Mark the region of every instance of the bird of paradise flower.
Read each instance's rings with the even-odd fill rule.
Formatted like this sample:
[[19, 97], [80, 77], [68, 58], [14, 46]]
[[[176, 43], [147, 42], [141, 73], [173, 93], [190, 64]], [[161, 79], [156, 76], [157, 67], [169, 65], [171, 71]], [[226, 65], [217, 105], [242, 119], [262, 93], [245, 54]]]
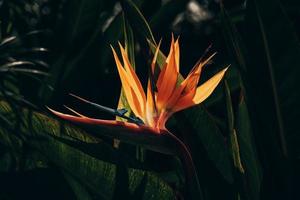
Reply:
[[[134, 115], [135, 116], [125, 116], [126, 109], [122, 109], [116, 110], [99, 105], [77, 96], [71, 95], [80, 100], [95, 106], [95, 107], [126, 119], [128, 121], [107, 120], [91, 118], [84, 115], [72, 109], [67, 107], [75, 115], [65, 114], [48, 108], [51, 112], [63, 119], [76, 123], [100, 126], [119, 131], [121, 133], [112, 136], [122, 140], [129, 136], [133, 140], [142, 145], [161, 152], [179, 155], [183, 163], [186, 174], [186, 182], [188, 190], [192, 193], [199, 193], [199, 199], [201, 199], [201, 191], [192, 158], [185, 144], [166, 128], [166, 122], [173, 114], [177, 112], [199, 104], [209, 97], [222, 79], [228, 67], [220, 71], [211, 78], [198, 87], [198, 84], [203, 67], [210, 61], [215, 54], [213, 54], [205, 60], [200, 59], [192, 69], [185, 79], [179, 83], [179, 66], [180, 56], [179, 39], [176, 40], [172, 37], [169, 53], [166, 59], [163, 67], [160, 71], [158, 76], [155, 75], [157, 60], [160, 49], [161, 41], [156, 48], [152, 62], [146, 93], [144, 91], [142, 85], [129, 60], [126, 51], [119, 42], [123, 65], [113, 47], [111, 47], [122, 85], [128, 103]], [[161, 147], [164, 144], [169, 147]]]

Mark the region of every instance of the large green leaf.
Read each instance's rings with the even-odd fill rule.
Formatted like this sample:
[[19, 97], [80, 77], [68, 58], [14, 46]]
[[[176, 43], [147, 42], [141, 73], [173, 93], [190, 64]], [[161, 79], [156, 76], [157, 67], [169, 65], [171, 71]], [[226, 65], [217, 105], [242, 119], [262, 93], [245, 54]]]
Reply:
[[[240, 70], [245, 88], [247, 104], [251, 118], [251, 123], [257, 146], [259, 158], [263, 166], [264, 180], [261, 188], [259, 188], [260, 177], [256, 170], [248, 173], [253, 174], [253, 179], [248, 179], [251, 185], [252, 198], [259, 198], [257, 193], [260, 189], [263, 197], [278, 198], [290, 195], [291, 179], [292, 175], [291, 164], [291, 160], [299, 156], [299, 136], [297, 136], [297, 118], [299, 118], [299, 94], [297, 91], [297, 79], [300, 50], [299, 40], [291, 23], [279, 1], [259, 1], [253, 0], [248, 2], [245, 23], [245, 31], [241, 34], [236, 28], [234, 24], [230, 22], [228, 15], [224, 12], [223, 18], [224, 32], [230, 52], [237, 61], [237, 66]], [[248, 162], [248, 168], [258, 169], [259, 165], [254, 162], [253, 158], [246, 159], [244, 154], [244, 162]], [[253, 151], [249, 149], [249, 142], [240, 146], [246, 149], [254, 156]], [[269, 192], [276, 187], [281, 189], [274, 192]], [[247, 124], [243, 122], [244, 129], [246, 130]]]
[[231, 94], [226, 80], [225, 85], [225, 92], [228, 115], [228, 124], [230, 141], [231, 145], [233, 162], [236, 169], [235, 178], [235, 186], [240, 196], [244, 199], [260, 199], [261, 179], [261, 167], [257, 157], [256, 150], [251, 127], [251, 122], [249, 116], [247, 107], [243, 93], [240, 95], [238, 104], [235, 107], [232, 102]]
[[[63, 30], [63, 34], [58, 33], [57, 36], [63, 38], [58, 38], [65, 43], [59, 44], [64, 50], [64, 54], [62, 54], [60, 59], [58, 59], [58, 63], [54, 65], [61, 69], [61, 64], [66, 64], [61, 62], [70, 62], [70, 59], [68, 54], [72, 54], [72, 51], [74, 51], [74, 47], [81, 47], [77, 53], [77, 59], [75, 59], [77, 62], [86, 51], [91, 42], [94, 42], [96, 38], [94, 37], [89, 37], [89, 39], [80, 40], [80, 38], [86, 38], [86, 35], [90, 35], [94, 34], [99, 35], [102, 27], [102, 23], [104, 23], [105, 19], [104, 17], [99, 17], [99, 13], [103, 10], [102, 9], [104, 2], [95, 0], [89, 1], [78, 0], [74, 1], [67, 1], [66, 6], [64, 6], [64, 11], [63, 13], [64, 17], [64, 21], [60, 25]], [[70, 66], [65, 66], [64, 70], [69, 71], [72, 65], [68, 65]], [[72, 60], [71, 64], [75, 64], [76, 62]], [[94, 29], [95, 25], [99, 28]]]
[[[94, 139], [86, 133], [70, 126], [66, 125], [62, 126], [59, 122], [42, 114], [31, 112], [24, 110], [24, 125], [20, 130], [27, 139], [25, 140], [26, 144], [31, 146], [44, 155], [52, 162], [95, 194], [102, 199], [112, 199], [117, 192], [116, 188], [118, 172], [121, 163], [117, 165], [102, 161], [52, 137], [54, 136], [72, 135], [84, 141], [89, 142], [93, 141]], [[160, 179], [150, 172], [129, 168], [124, 168], [125, 172], [128, 173], [128, 186], [124, 185], [127, 189], [129, 195], [136, 195], [137, 189], [142, 195], [143, 199], [174, 199], [174, 194], [171, 188]], [[4, 115], [10, 115], [10, 107], [2, 100], [0, 110]], [[1, 126], [1, 142], [3, 137], [9, 134], [5, 128]], [[67, 133], [61, 133], [63, 127], [68, 129]], [[74, 188], [79, 187], [75, 181], [72, 187]], [[99, 141], [98, 145], [102, 145], [100, 141]], [[148, 178], [145, 180], [145, 175]]]
[[[54, 57], [51, 68], [51, 76], [48, 80], [48, 84], [54, 89], [54, 97], [59, 98], [64, 91], [79, 90], [81, 85], [76, 84], [78, 79], [84, 76], [89, 76], [91, 81], [95, 79], [97, 74], [105, 74], [98, 72], [103, 72], [111, 55], [109, 45], [114, 40], [120, 36], [120, 18], [118, 13], [113, 12], [116, 1], [99, 1], [95, 0], [89, 1], [77, 0], [75, 1], [67, 1], [62, 10], [63, 18], [59, 22], [54, 32], [53, 37], [48, 39], [53, 40], [52, 45], [55, 50]], [[49, 91], [49, 87], [47, 84], [42, 90], [40, 95], [44, 100], [49, 100], [53, 91]], [[59, 87], [60, 84], [64, 84], [64, 88]], [[87, 85], [92, 83], [86, 82]], [[97, 67], [93, 66], [97, 63]]]
[[249, 115], [247, 106], [245, 100], [245, 98], [242, 94], [240, 100], [236, 114], [235, 121], [236, 130], [238, 138], [241, 158], [245, 172], [246, 183], [243, 183], [245, 189], [247, 188], [244, 192], [252, 198], [249, 199], [260, 199], [260, 194], [262, 177], [261, 166], [258, 159], [252, 132], [251, 123]]
[[142, 36], [148, 39], [155, 44], [156, 44], [154, 37], [149, 25], [137, 6], [130, 0], [122, 0], [122, 5], [125, 12], [125, 16], [126, 16], [132, 25], [132, 27], [136, 28], [138, 32]]
[[69, 174], [65, 172], [64, 175], [65, 178], [73, 190], [75, 195], [76, 195], [77, 199], [82, 199], [91, 200], [92, 198], [88, 191], [87, 191], [83, 185], [78, 182], [80, 181], [78, 181], [70, 175]]
[[228, 126], [228, 130], [229, 134], [230, 142], [232, 157], [233, 162], [234, 166], [240, 174], [244, 174], [245, 173], [243, 165], [241, 161], [240, 150], [240, 146], [238, 140], [238, 138], [234, 124], [235, 122], [234, 112], [233, 109], [232, 100], [229, 88], [227, 81], [225, 81], [225, 88], [226, 104], [227, 110]]
[[[297, 88], [299, 68], [300, 44], [294, 29], [285, 12], [278, 1], [258, 1], [254, 0], [249, 2], [249, 6], [247, 16], [248, 29], [251, 30], [251, 38], [246, 32], [245, 36], [249, 53], [249, 57], [256, 58], [250, 60], [247, 69], [247, 80], [249, 84], [249, 97], [256, 109], [255, 114], [265, 142], [272, 146], [268, 154], [271, 158], [275, 155], [281, 155], [285, 157], [299, 157], [299, 149], [298, 151], [299, 137], [294, 133], [298, 130], [297, 119], [299, 119], [300, 97]], [[280, 153], [274, 154], [274, 150]]]
[[[224, 138], [220, 130], [210, 114], [202, 107], [190, 109], [182, 113], [182, 115], [178, 116], [177, 121], [179, 129], [182, 134], [188, 134], [188, 138], [190, 138], [190, 142], [194, 143], [195, 147], [200, 145], [204, 147], [209, 158], [215, 165], [215, 166], [226, 180], [232, 184], [233, 180], [230, 161], [229, 160], [229, 152]], [[201, 154], [197, 153], [195, 148], [195, 162], [201, 164], [201, 158]]]

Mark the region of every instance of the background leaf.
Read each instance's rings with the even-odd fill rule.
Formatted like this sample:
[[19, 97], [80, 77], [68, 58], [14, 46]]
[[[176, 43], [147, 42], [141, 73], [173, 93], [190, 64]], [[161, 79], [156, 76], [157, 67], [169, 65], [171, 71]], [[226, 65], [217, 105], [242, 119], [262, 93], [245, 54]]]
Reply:
[[[51, 137], [52, 134], [56, 135], [60, 133], [60, 126], [58, 122], [41, 114], [35, 113], [31, 114], [25, 111], [24, 115], [30, 117], [26, 119], [26, 124], [22, 129], [28, 138], [27, 144], [41, 152], [52, 162], [56, 165], [60, 167], [69, 174], [76, 179], [99, 197], [105, 199], [111, 199], [114, 193], [114, 188], [116, 183], [117, 167], [116, 165], [110, 164], [96, 159], [82, 152]], [[138, 187], [144, 176], [147, 172], [148, 176], [147, 183], [145, 187], [145, 192], [142, 199], [155, 199], [159, 198], [166, 199], [172, 199], [174, 198], [170, 188], [165, 183], [149, 172], [133, 169], [129, 169], [125, 168], [130, 178], [128, 188], [131, 193]], [[1, 112], [8, 114], [10, 108], [3, 101], [1, 104]], [[5, 130], [1, 128], [1, 133], [5, 135]], [[28, 134], [27, 130], [31, 130], [29, 134]], [[83, 133], [82, 136], [87, 134]], [[43, 127], [49, 127], [46, 129]]]

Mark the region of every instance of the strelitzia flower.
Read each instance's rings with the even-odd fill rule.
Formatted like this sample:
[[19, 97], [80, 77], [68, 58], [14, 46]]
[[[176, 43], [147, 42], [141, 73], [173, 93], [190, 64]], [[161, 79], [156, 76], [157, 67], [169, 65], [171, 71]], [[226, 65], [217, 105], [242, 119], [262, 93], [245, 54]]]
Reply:
[[[151, 74], [148, 81], [147, 92], [145, 93], [140, 81], [133, 68], [129, 60], [126, 51], [119, 42], [123, 64], [120, 60], [113, 47], [111, 47], [116, 64], [127, 101], [135, 117], [127, 122], [121, 122], [114, 120], [104, 120], [91, 118], [83, 115], [71, 109], [70, 110], [78, 116], [68, 115], [52, 110], [53, 113], [65, 119], [77, 122], [92, 124], [96, 124], [113, 127], [122, 127], [142, 131], [142, 129], [150, 130], [156, 134], [160, 134], [164, 132], [167, 120], [175, 113], [177, 112], [199, 104], [209, 97], [219, 83], [226, 72], [227, 68], [222, 70], [200, 86], [198, 84], [203, 67], [208, 63], [215, 54], [212, 55], [205, 60], [197, 63], [192, 69], [185, 79], [179, 83], [179, 63], [180, 55], [179, 40], [174, 41], [173, 36], [169, 52], [164, 65], [157, 78], [155, 80], [154, 75], [156, 68], [156, 64], [160, 46], [160, 42], [157, 47], [151, 65]], [[88, 101], [81, 98], [81, 100]]]
[[129, 61], [124, 48], [119, 43], [123, 62], [123, 67], [114, 49], [112, 48], [115, 60], [127, 100], [134, 114], [144, 122], [146, 126], [152, 127], [158, 133], [162, 130], [166, 129], [165, 125], [167, 120], [176, 112], [180, 111], [198, 104], [204, 101], [214, 90], [224, 75], [226, 68], [218, 73], [209, 80], [200, 86], [197, 87], [203, 66], [216, 54], [214, 54], [204, 61], [196, 64], [196, 65], [182, 82], [178, 86], [179, 72], [179, 62], [180, 52], [178, 38], [175, 43], [173, 37], [172, 40], [170, 50], [164, 66], [154, 84], [152, 84], [155, 70], [156, 62], [159, 50], [160, 43], [157, 48], [151, 65], [151, 75], [148, 81], [147, 93], [146, 95], [141, 84]]
[[160, 50], [160, 42], [157, 47], [152, 60], [150, 73], [146, 93], [144, 90], [141, 83], [132, 66], [125, 50], [121, 44], [119, 44], [122, 58], [122, 63], [113, 47], [111, 47], [122, 85], [128, 103], [134, 115], [135, 116], [125, 116], [126, 109], [113, 109], [102, 106], [89, 101], [75, 95], [71, 95], [78, 99], [90, 104], [95, 107], [126, 119], [128, 121], [107, 120], [91, 118], [84, 115], [72, 109], [67, 107], [74, 115], [66, 114], [47, 108], [56, 115], [64, 119], [77, 123], [105, 127], [113, 130], [120, 131], [111, 136], [127, 142], [131, 142], [164, 153], [179, 155], [185, 168], [188, 190], [193, 191], [198, 191], [201, 197], [201, 192], [194, 165], [190, 154], [186, 146], [174, 135], [166, 129], [166, 122], [173, 114], [177, 112], [199, 104], [209, 97], [222, 79], [227, 69], [226, 68], [217, 73], [202, 85], [198, 86], [200, 76], [204, 66], [210, 61], [215, 54], [213, 54], [204, 60], [200, 59], [192, 69], [185, 79], [181, 80], [179, 69], [180, 55], [179, 40], [172, 37], [169, 53], [161, 70], [157, 69], [157, 60]]

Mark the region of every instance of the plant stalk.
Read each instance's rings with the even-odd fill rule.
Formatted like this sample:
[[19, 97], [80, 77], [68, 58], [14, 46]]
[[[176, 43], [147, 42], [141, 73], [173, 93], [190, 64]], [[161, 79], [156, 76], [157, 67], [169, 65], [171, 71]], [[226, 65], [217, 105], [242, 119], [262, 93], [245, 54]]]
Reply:
[[169, 131], [165, 130], [168, 135], [173, 139], [174, 143], [174, 148], [176, 148], [177, 155], [178, 155], [182, 163], [184, 169], [186, 182], [185, 189], [185, 193], [186, 199], [199, 200], [204, 200], [202, 192], [198, 178], [196, 169], [190, 153], [186, 145], [177, 137]]

